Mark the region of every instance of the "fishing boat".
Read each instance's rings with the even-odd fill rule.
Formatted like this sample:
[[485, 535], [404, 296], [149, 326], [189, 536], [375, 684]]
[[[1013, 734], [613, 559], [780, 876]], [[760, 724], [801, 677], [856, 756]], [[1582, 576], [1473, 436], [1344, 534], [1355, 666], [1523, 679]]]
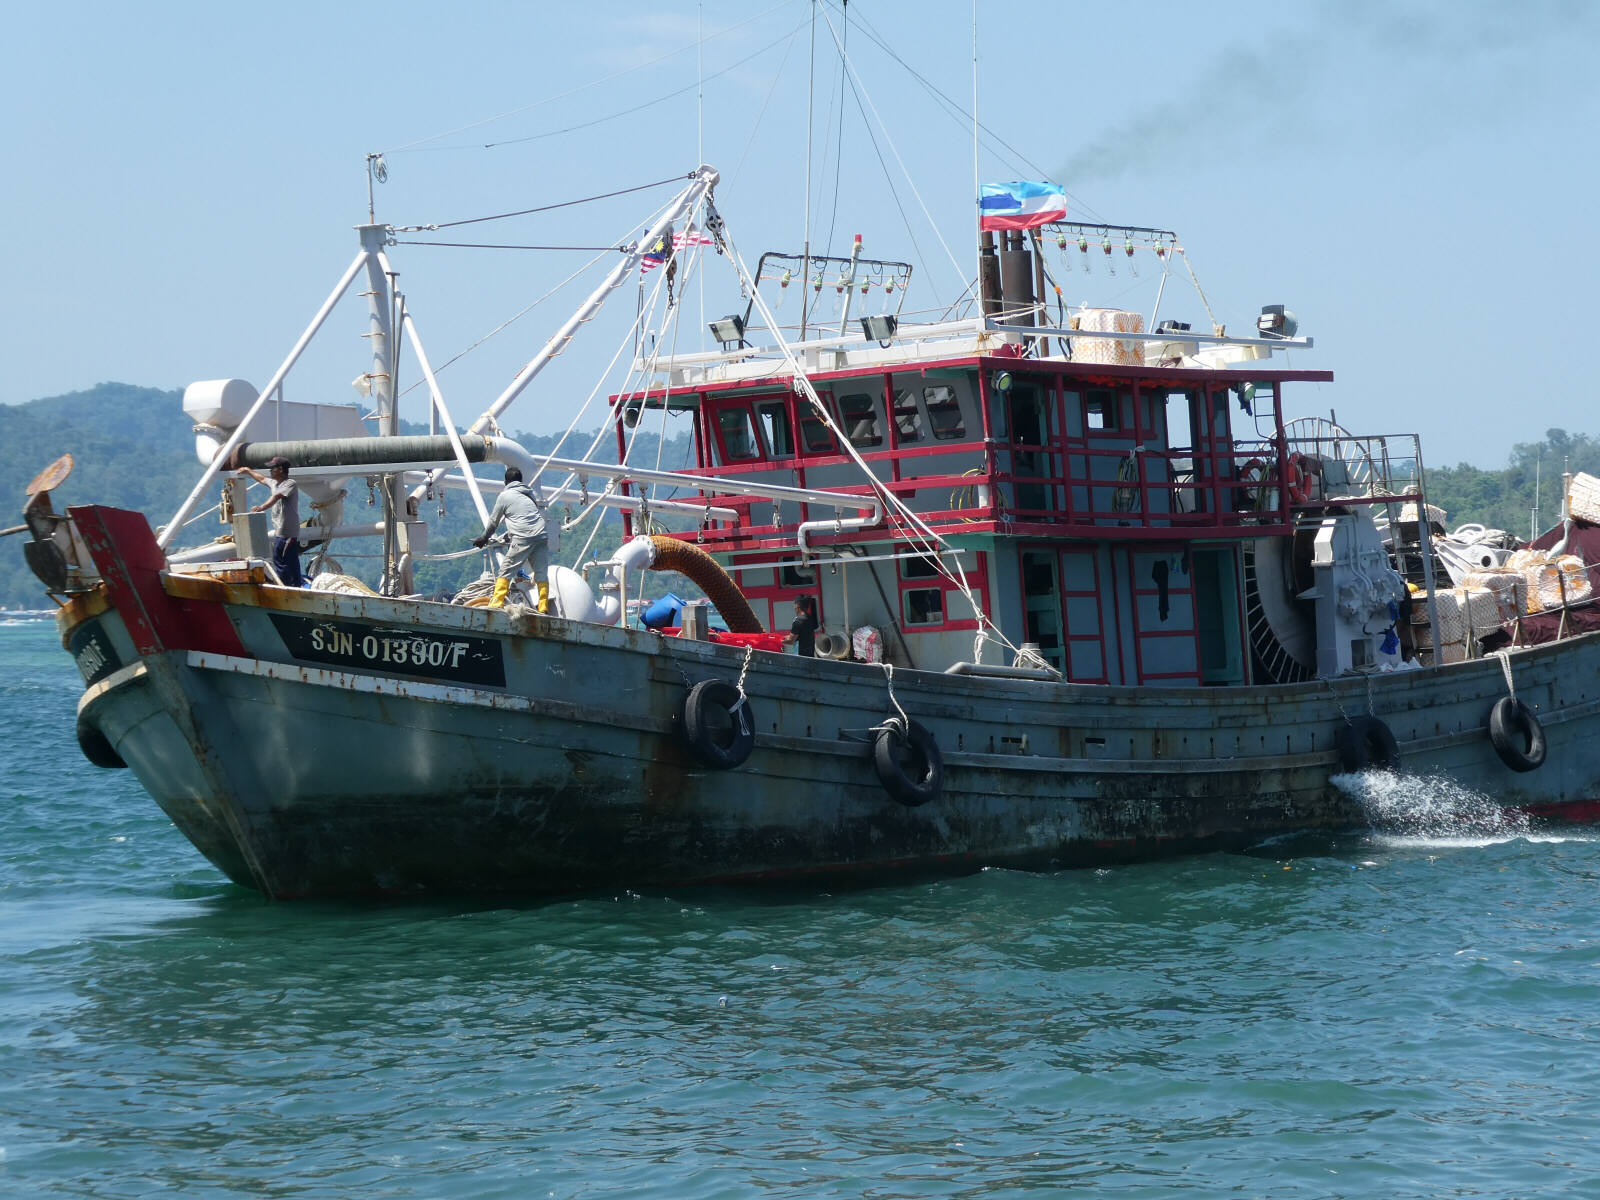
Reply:
[[[1350, 777], [1385, 768], [1480, 794], [1495, 806], [1549, 820], [1591, 820], [1600, 801], [1600, 651], [1582, 505], [1533, 550], [1444, 536], [1414, 433], [1356, 433], [1297, 411], [1333, 375], [1284, 360], [1313, 346], [1283, 304], [1245, 316], [1245, 333], [1111, 307], [1066, 309], [1051, 281], [1051, 255], [1141, 256], [1164, 280], [1185, 251], [1173, 230], [1073, 222], [1046, 184], [983, 187], [971, 307], [940, 320], [909, 319], [910, 263], [794, 248], [743, 258], [715, 194], [719, 173], [702, 166], [620, 252], [602, 282], [469, 426], [456, 424], [389, 261], [396, 229], [368, 217], [355, 258], [267, 384], [206, 380], [185, 391], [203, 471], [182, 508], [157, 530], [139, 513], [67, 499], [68, 457], [29, 486], [27, 553], [84, 680], [76, 733], [89, 763], [132, 772], [185, 836], [234, 882], [276, 898], [478, 892], [542, 894], [594, 888], [788, 880], [880, 880], [898, 873], [1090, 865], [1253, 845], [1284, 834], [1355, 827], [1367, 819]], [[497, 418], [626, 281], [675, 320], [672, 288], [715, 266], [730, 313], [709, 327], [720, 348], [673, 354], [671, 338], [634, 336], [628, 384], [608, 393], [609, 456], [534, 454], [502, 433]], [[495, 561], [450, 601], [417, 592], [415, 568], [431, 554], [424, 503], [449, 491], [486, 516], [502, 467], [517, 467], [551, 505], [621, 510], [626, 538], [616, 551], [549, 566], [547, 612], [520, 586], [500, 609], [483, 604]], [[285, 400], [282, 384], [341, 297], [358, 289], [369, 306], [361, 385], [371, 408]], [[283, 458], [309, 503], [310, 586], [284, 586], [241, 474]], [[672, 418], [692, 428], [695, 465], [671, 471], [638, 460], [639, 434]], [[403, 430], [393, 383], [408, 350], [426, 383], [432, 433]], [[707, 596], [662, 622], [640, 584], [675, 571]], [[382, 573], [366, 587], [326, 553], [347, 537], [379, 543]], [[814, 657], [786, 651], [784, 636], [805, 597], [818, 614]], [[365, 481], [382, 519], [347, 522], [341, 501]], [[221, 536], [183, 549], [181, 543], [211, 511]], [[775, 315], [784, 294], [803, 297], [798, 328]]]

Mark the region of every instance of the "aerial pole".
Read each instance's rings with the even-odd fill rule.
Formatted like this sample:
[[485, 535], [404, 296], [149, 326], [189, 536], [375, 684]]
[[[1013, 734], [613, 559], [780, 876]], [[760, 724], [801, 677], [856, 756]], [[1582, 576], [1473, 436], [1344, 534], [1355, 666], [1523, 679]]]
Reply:
[[815, 31], [816, 0], [812, 0], [810, 23], [810, 55], [808, 65], [808, 89], [805, 190], [803, 238], [800, 341], [806, 338], [808, 309], [809, 303], [805, 290], [809, 285], [809, 257], [811, 209], [812, 137], [814, 94]]

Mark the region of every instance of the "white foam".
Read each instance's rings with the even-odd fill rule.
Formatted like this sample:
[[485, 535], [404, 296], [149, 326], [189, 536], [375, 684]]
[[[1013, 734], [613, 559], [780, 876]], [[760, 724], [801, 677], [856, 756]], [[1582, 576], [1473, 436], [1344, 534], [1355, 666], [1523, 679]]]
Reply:
[[1506, 808], [1491, 797], [1442, 776], [1412, 775], [1378, 770], [1332, 776], [1331, 783], [1359, 801], [1379, 836], [1397, 836], [1410, 845], [1435, 845], [1445, 848], [1480, 847], [1517, 839], [1536, 840], [1567, 840], [1531, 836], [1529, 817], [1521, 811]]

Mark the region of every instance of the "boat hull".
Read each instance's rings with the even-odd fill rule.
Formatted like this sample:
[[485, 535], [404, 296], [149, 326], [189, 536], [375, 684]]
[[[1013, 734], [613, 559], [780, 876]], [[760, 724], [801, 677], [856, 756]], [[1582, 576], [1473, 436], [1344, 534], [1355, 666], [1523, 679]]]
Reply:
[[[1281, 834], [1350, 828], [1367, 820], [1356, 790], [1343, 785], [1339, 733], [1353, 717], [1375, 715], [1395, 736], [1404, 770], [1480, 797], [1486, 806], [1588, 816], [1600, 787], [1600, 636], [1519, 651], [1512, 659], [1517, 694], [1544, 724], [1549, 755], [1538, 771], [1515, 772], [1499, 760], [1487, 733], [1487, 713], [1507, 688], [1497, 661], [1260, 689], [1131, 689], [925, 673], [764, 653], [536, 616], [164, 576], [162, 592], [193, 611], [204, 605], [207, 645], [143, 647], [113, 602], [87, 617], [63, 610], [64, 640], [108, 645], [111, 671], [92, 681], [79, 708], [177, 825], [229, 878], [277, 898], [438, 892], [544, 894], [609, 887], [811, 878], [880, 879], [893, 872], [1088, 865], [1255, 844]], [[692, 754], [682, 721], [686, 694], [701, 680], [741, 678], [755, 725], [754, 749], [737, 768], [712, 770]], [[943, 786], [935, 800], [912, 808], [892, 798], [874, 768], [870, 731], [900, 709], [931, 732], [943, 755]]]

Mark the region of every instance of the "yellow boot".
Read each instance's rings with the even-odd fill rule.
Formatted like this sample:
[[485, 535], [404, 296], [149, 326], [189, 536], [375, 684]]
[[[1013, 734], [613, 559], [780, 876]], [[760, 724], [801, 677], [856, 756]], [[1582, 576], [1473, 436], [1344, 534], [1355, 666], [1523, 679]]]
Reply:
[[509, 592], [510, 580], [506, 578], [496, 578], [492, 599], [488, 607], [498, 609], [504, 607]]
[[537, 582], [537, 588], [538, 598], [537, 611], [542, 614], [550, 613], [549, 598], [549, 585], [547, 581], [542, 580]]

